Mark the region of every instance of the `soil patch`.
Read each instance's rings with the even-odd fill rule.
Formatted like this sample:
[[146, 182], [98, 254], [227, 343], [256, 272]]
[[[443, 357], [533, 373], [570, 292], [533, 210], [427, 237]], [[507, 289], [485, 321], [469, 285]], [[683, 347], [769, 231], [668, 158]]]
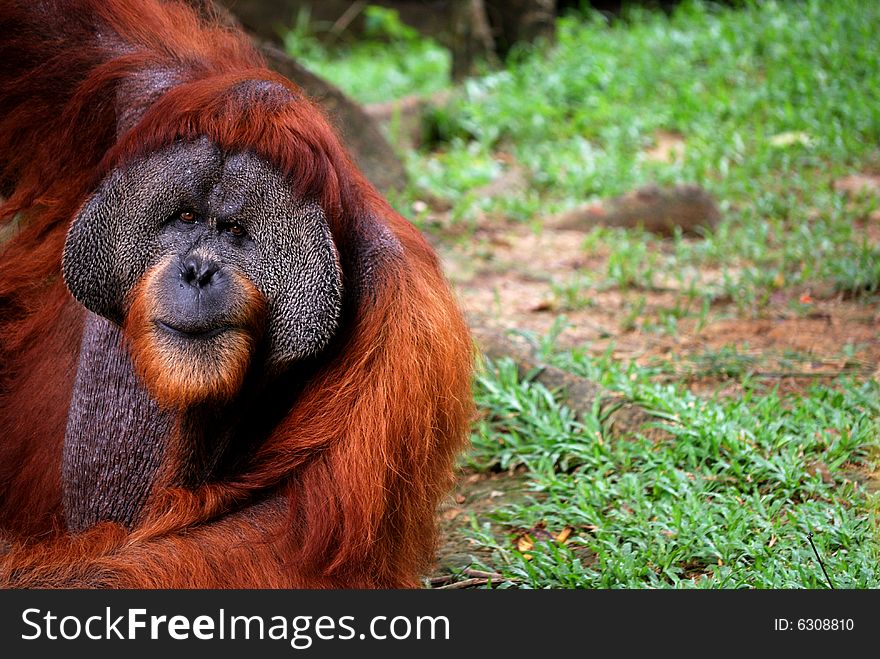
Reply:
[[454, 490], [441, 505], [437, 518], [440, 536], [432, 577], [437, 577], [460, 572], [476, 562], [490, 566], [492, 557], [491, 551], [475, 542], [470, 536], [472, 528], [476, 525], [489, 524], [495, 537], [503, 537], [505, 532], [489, 515], [507, 505], [524, 502], [530, 494], [528, 490], [528, 479], [522, 473], [481, 473], [465, 471], [460, 476]]

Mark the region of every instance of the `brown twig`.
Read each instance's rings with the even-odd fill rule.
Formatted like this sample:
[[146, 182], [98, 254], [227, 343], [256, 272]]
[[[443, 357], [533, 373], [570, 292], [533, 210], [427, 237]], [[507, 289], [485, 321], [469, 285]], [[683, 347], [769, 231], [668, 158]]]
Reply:
[[500, 580], [504, 578], [500, 573], [494, 572], [489, 572], [467, 568], [462, 571], [465, 575], [476, 578], [483, 578], [495, 580]]
[[[427, 578], [425, 581], [426, 585], [433, 586], [440, 588], [463, 588], [472, 585], [478, 585], [474, 582], [488, 583], [490, 581], [499, 581], [505, 578], [499, 573], [473, 569], [471, 568], [465, 568], [460, 573], [453, 573]], [[454, 581], [461, 575], [465, 575], [472, 578], [460, 581]], [[454, 585], [456, 584], [465, 584], [463, 585]]]
[[489, 584], [490, 579], [484, 578], [471, 578], [438, 587], [437, 589], [462, 589]]
[[334, 37], [338, 37], [341, 32], [348, 28], [351, 23], [364, 8], [367, 4], [365, 0], [358, 0], [352, 3], [340, 17], [333, 24], [329, 31]]

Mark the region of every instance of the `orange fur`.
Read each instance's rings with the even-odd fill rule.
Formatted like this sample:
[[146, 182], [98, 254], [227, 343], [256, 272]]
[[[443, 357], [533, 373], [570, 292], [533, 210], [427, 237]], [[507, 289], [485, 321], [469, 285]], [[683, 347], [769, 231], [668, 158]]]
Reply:
[[[292, 83], [268, 71], [242, 35], [200, 21], [182, 2], [65, 0], [35, 4], [0, 0], [0, 190], [8, 190], [0, 222], [19, 221], [20, 227], [0, 252], [0, 479], [0, 534], [13, 542], [13, 550], [0, 557], [0, 585], [19, 587], [414, 587], [430, 563], [435, 537], [434, 508], [452, 483], [454, 456], [464, 446], [472, 407], [470, 395], [472, 348], [467, 329], [433, 253], [421, 235], [389, 206], [356, 169], [321, 112]], [[237, 461], [234, 472], [223, 480], [183, 488], [175, 482], [173, 461], [185, 461], [186, 424], [177, 424], [168, 465], [156, 482], [140, 522], [130, 532], [106, 522], [76, 537], [65, 532], [60, 511], [59, 461], [84, 315], [59, 278], [61, 248], [72, 217], [106, 172], [172, 141], [205, 134], [226, 150], [251, 149], [273, 163], [299, 195], [317, 200], [328, 219], [349, 289], [358, 237], [375, 230], [368, 218], [376, 218], [402, 245], [402, 256], [375, 264], [371, 288], [349, 302], [337, 340], [267, 438]], [[181, 364], [149, 337], [150, 276], [136, 288], [126, 328], [139, 369], [158, 399], [178, 405], [213, 389], [222, 397], [238, 387], [247, 346], [231, 346], [219, 383], [208, 382], [195, 370], [180, 378]], [[123, 84], [145, 69], [177, 72], [181, 79], [149, 104], [138, 124], [116, 137], [114, 103]], [[236, 95], [237, 83], [254, 79], [275, 81], [291, 91], [295, 100], [283, 104]], [[103, 26], [101, 41], [83, 17], [98, 17]], [[200, 383], [189, 391], [190, 377]]]

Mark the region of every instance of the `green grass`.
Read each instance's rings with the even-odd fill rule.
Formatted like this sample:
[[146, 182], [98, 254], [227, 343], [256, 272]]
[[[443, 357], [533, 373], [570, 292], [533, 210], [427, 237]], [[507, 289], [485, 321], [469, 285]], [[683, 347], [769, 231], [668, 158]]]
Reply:
[[283, 36], [287, 52], [316, 74], [335, 84], [361, 103], [383, 102], [413, 94], [426, 95], [448, 87], [450, 83], [451, 57], [450, 52], [432, 40], [420, 38], [416, 31], [400, 22], [395, 11], [376, 6], [369, 6], [365, 9], [366, 19], [366, 38], [350, 44], [340, 44], [333, 48], [324, 46], [317, 38], [321, 28], [310, 22], [308, 14], [300, 14], [299, 21]]
[[[849, 172], [880, 168], [880, 51], [875, 36], [880, 24], [880, 4], [855, 0], [812, 0], [801, 3], [748, 3], [739, 10], [686, 1], [670, 16], [642, 11], [610, 25], [599, 13], [560, 19], [557, 43], [552, 49], [522, 49], [507, 69], [467, 82], [453, 103], [436, 117], [443, 142], [439, 148], [410, 156], [409, 169], [419, 187], [454, 202], [453, 216], [474, 225], [483, 216], [530, 220], [592, 199], [617, 195], [647, 183], [697, 182], [707, 188], [722, 204], [725, 221], [702, 241], [678, 239], [670, 248], [636, 237], [656, 258], [633, 269], [633, 240], [621, 237], [613, 250], [607, 281], [621, 286], [642, 285], [652, 272], [711, 266], [723, 270], [722, 283], [706, 283], [709, 294], [731, 298], [747, 311], [760, 312], [775, 289], [818, 280], [833, 280], [841, 290], [859, 295], [875, 293], [880, 282], [877, 249], [864, 245], [856, 222], [876, 206], [876, 199], [849, 205], [832, 188], [833, 179]], [[501, 192], [494, 198], [475, 198], [468, 193], [501, 174], [511, 157], [525, 169], [532, 184], [527, 192]], [[686, 153], [678, 163], [654, 162], [644, 157], [659, 131], [682, 135]]]
[[[810, 531], [837, 588], [880, 588], [880, 564], [876, 526], [877, 496], [854, 484], [853, 471], [874, 469], [880, 389], [877, 383], [842, 380], [831, 387], [815, 385], [802, 394], [757, 393], [746, 380], [741, 398], [704, 400], [679, 387], [652, 381], [651, 372], [578, 355], [564, 357], [565, 367], [603, 381], [606, 386], [649, 410], [666, 434], [660, 442], [642, 436], [610, 437], [597, 409], [579, 419], [540, 384], [519, 380], [512, 362], [492, 363], [477, 379], [477, 399], [484, 416], [475, 429], [470, 464], [480, 469], [525, 467], [531, 478], [532, 498], [523, 504], [509, 506], [492, 515], [510, 534], [493, 534], [488, 523], [474, 528], [474, 536], [493, 551], [492, 564], [480, 566], [502, 571], [506, 585], [539, 588], [669, 588], [827, 588], [808, 541]], [[575, 529], [565, 545], [547, 537], [525, 551], [519, 551], [512, 539], [528, 529], [543, 528], [552, 536], [566, 527]], [[828, 469], [831, 481], [823, 480], [820, 468]]]
[[[462, 180], [461, 158], [490, 163], [497, 152], [514, 155], [541, 194], [523, 204], [542, 214], [593, 198], [617, 195], [644, 183], [698, 181], [722, 201], [726, 220], [703, 240], [662, 241], [643, 232], [597, 229], [584, 246], [609, 252], [604, 271], [580, 274], [555, 292], [569, 308], [580, 308], [591, 288], [652, 289], [661, 273], [677, 278], [682, 291], [681, 313], [705, 313], [707, 302], [724, 297], [735, 301], [745, 313], [760, 312], [776, 289], [817, 281], [830, 281], [843, 293], [865, 296], [878, 291], [878, 250], [860, 235], [857, 221], [876, 208], [876, 200], [851, 203], [832, 191], [833, 178], [852, 171], [877, 169], [880, 128], [880, 51], [872, 35], [880, 22], [880, 6], [858, 2], [759, 4], [738, 10], [715, 10], [695, 2], [679, 8], [671, 18], [645, 12], [610, 26], [599, 18], [561, 20], [559, 43], [552, 51], [527, 53], [509, 70], [472, 82], [440, 122], [449, 145], [443, 150], [421, 154], [411, 162], [423, 186], [458, 201], [457, 214], [508, 213], [490, 200], [468, 198], [468, 191], [486, 182], [485, 176]], [[878, 588], [877, 496], [853, 484], [853, 471], [873, 471], [877, 454], [878, 385], [851, 379], [782, 396], [752, 378], [756, 357], [730, 349], [695, 357], [696, 373], [740, 382], [743, 395], [735, 399], [703, 399], [678, 386], [653, 381], [658, 372], [564, 355], [565, 367], [598, 380], [653, 413], [668, 435], [659, 445], [643, 437], [610, 438], [596, 412], [578, 420], [540, 385], [519, 381], [510, 363], [491, 368], [478, 379], [477, 396], [484, 417], [475, 430], [471, 466], [487, 469], [525, 468], [532, 481], [533, 501], [509, 506], [494, 516], [509, 535], [475, 527], [474, 536], [495, 552], [491, 566], [519, 587], [597, 587], [826, 588], [808, 540], [811, 531], [836, 587]], [[640, 156], [658, 131], [680, 133], [687, 143], [684, 160], [673, 164], [651, 162]], [[565, 545], [535, 535], [535, 547], [519, 552], [513, 539], [530, 529], [545, 528], [552, 536], [568, 526], [576, 529]], [[700, 269], [721, 268], [720, 284], [702, 282]], [[827, 469], [832, 482], [823, 481], [818, 465]], [[636, 297], [632, 322], [642, 313]]]

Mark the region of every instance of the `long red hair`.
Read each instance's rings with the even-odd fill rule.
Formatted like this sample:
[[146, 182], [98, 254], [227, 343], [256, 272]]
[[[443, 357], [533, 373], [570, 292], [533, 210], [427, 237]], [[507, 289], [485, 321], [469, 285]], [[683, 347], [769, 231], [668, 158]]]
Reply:
[[[379, 259], [370, 275], [370, 286], [350, 299], [341, 342], [306, 385], [287, 414], [232, 478], [191, 490], [156, 485], [142, 523], [131, 533], [96, 530], [85, 540], [52, 545], [9, 560], [53, 565], [58, 583], [83, 556], [100, 556], [102, 570], [126, 573], [127, 585], [158, 585], [147, 576], [150, 562], [142, 552], [136, 562], [118, 548], [161, 541], [170, 555], [175, 531], [211, 522], [226, 540], [234, 536], [237, 509], [280, 495], [288, 504], [287, 523], [271, 532], [283, 535], [285, 573], [259, 579], [260, 561], [235, 576], [195, 568], [163, 585], [222, 585], [256, 578], [259, 585], [376, 587], [413, 586], [432, 553], [435, 505], [451, 484], [454, 457], [464, 444], [471, 412], [470, 381], [472, 350], [467, 328], [443, 278], [436, 257], [421, 235], [388, 205], [352, 163], [323, 113], [293, 83], [269, 71], [243, 35], [202, 19], [182, 2], [67, 1], [41, 10], [2, 0], [0, 4], [0, 187], [9, 196], [0, 210], [0, 222], [16, 227], [0, 253], [0, 422], [15, 440], [0, 444], [0, 496], [30, 507], [29, 521], [8, 506], [0, 512], [0, 526], [25, 536], [61, 534], [58, 464], [85, 311], [68, 294], [60, 275], [61, 252], [70, 220], [106, 173], [173, 141], [205, 135], [227, 151], [250, 149], [275, 165], [298, 195], [316, 200], [323, 208], [340, 254], [348, 290], [358, 289], [352, 265], [359, 244], [389, 230], [402, 249], [400, 258]], [[118, 123], [120, 94], [129, 108], [142, 108], [130, 126]], [[140, 93], [128, 83], [144, 74], [155, 83]], [[219, 553], [224, 538], [212, 540]]]

